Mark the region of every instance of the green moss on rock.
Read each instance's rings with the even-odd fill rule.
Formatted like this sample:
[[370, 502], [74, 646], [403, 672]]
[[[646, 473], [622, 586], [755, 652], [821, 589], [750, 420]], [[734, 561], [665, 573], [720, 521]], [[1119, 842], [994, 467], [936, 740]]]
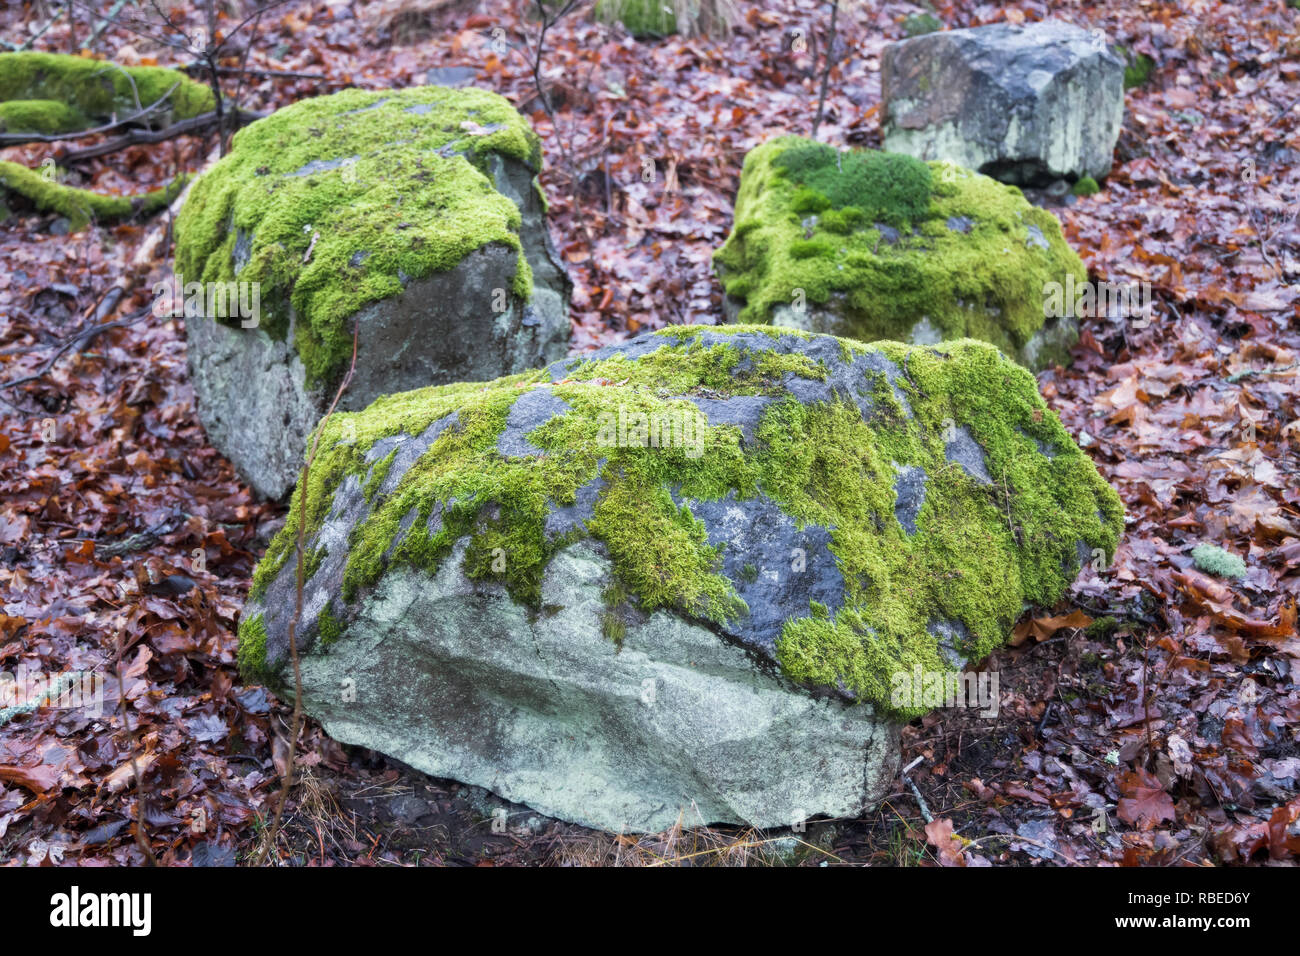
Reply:
[[[120, 119], [167, 99], [164, 107], [151, 117], [156, 123], [189, 118], [214, 109], [213, 91], [176, 70], [162, 67], [124, 66], [110, 62], [72, 55], [32, 52], [0, 53], [0, 100], [5, 104], [4, 119], [6, 131], [44, 133], [71, 131], [104, 124], [116, 116]], [[22, 101], [29, 101], [26, 107], [14, 106]]]
[[260, 613], [242, 617], [238, 629], [238, 644], [237, 657], [241, 675], [247, 683], [266, 683], [274, 681], [275, 675], [268, 672], [267, 667], [266, 652], [267, 633], [263, 617]]
[[[800, 527], [824, 527], [843, 585], [843, 604], [832, 610], [817, 602], [786, 621], [773, 653], [787, 676], [809, 686], [839, 688], [907, 718], [921, 711], [890, 703], [891, 677], [902, 670], [950, 671], [930, 625], [959, 619], [969, 631], [967, 659], [978, 659], [1005, 641], [1026, 604], [1051, 605], [1079, 570], [1078, 546], [1113, 554], [1124, 521], [1121, 502], [1040, 398], [1032, 375], [984, 343], [964, 339], [931, 348], [831, 339], [833, 350], [810, 348], [828, 337], [767, 326], [668, 328], [646, 340], [660, 347], [629, 354], [618, 349], [585, 360], [487, 383], [434, 387], [382, 398], [360, 413], [336, 414], [322, 427], [317, 465], [295, 491], [287, 522], [255, 572], [252, 601], [260, 601], [277, 575], [290, 574], [301, 496], [306, 496], [307, 542], [320, 531], [340, 485], [351, 476], [365, 488], [386, 456], [366, 457], [378, 440], [400, 434], [415, 436], [455, 412], [456, 418], [352, 529], [340, 598], [355, 603], [394, 565], [435, 571], [461, 537], [470, 538], [463, 569], [471, 578], [499, 581], [520, 601], [539, 608], [542, 573], [557, 551], [582, 536], [600, 540], [612, 560], [620, 594], [645, 612], [664, 607], [725, 630], [749, 612], [738, 591], [756, 577], [749, 563], [730, 576], [691, 503], [765, 496]], [[538, 388], [569, 407], [527, 434], [540, 456], [503, 454], [498, 444], [514, 402]], [[610, 444], [608, 430], [617, 416], [641, 414], [652, 422], [695, 421], [695, 442]], [[691, 398], [717, 400], [740, 396], [768, 399], [748, 439], [737, 425], [707, 425]], [[802, 403], [790, 383], [826, 383], [848, 363], [856, 369], [894, 367], [897, 377], [865, 372], [869, 392]], [[953, 427], [966, 429], [984, 450], [990, 482], [982, 483], [948, 458], [945, 437]], [[896, 515], [898, 477], [903, 467], [924, 469], [928, 480], [912, 533]], [[600, 487], [587, 520], [565, 534], [546, 534], [545, 521], [554, 508], [572, 505], [595, 482]]]
[[47, 179], [38, 172], [16, 163], [0, 160], [0, 188], [24, 197], [40, 211], [60, 214], [67, 218], [73, 231], [84, 228], [92, 220], [103, 222], [128, 218], [137, 214], [148, 215], [164, 208], [176, 198], [189, 176], [182, 176], [166, 187], [138, 196], [109, 196], [66, 185]]
[[87, 125], [86, 118], [77, 110], [59, 101], [47, 100], [20, 100], [0, 102], [0, 132], [13, 133], [60, 134], [84, 129]]
[[480, 89], [416, 88], [376, 92], [352, 90], [296, 103], [238, 132], [230, 153], [196, 183], [177, 222], [176, 270], [188, 281], [261, 282], [262, 330], [284, 340], [296, 313], [295, 343], [311, 385], [338, 377], [351, 353], [352, 333], [345, 320], [363, 306], [399, 294], [405, 281], [452, 269], [470, 252], [496, 242], [520, 253], [512, 291], [525, 300], [532, 294], [531, 274], [517, 234], [522, 221], [518, 207], [494, 188], [489, 168], [494, 154], [541, 169], [540, 143], [523, 118], [500, 96]]
[[1086, 281], [1083, 263], [1064, 241], [1058, 221], [1049, 213], [1028, 204], [1018, 189], [942, 161], [922, 163], [912, 158], [868, 151], [840, 151], [790, 135], [767, 142], [746, 155], [735, 211], [735, 227], [714, 260], [727, 295], [739, 307], [738, 321], [808, 324], [815, 313], [833, 317], [816, 327], [867, 341], [882, 339], [908, 340], [923, 319], [939, 339], [970, 337], [990, 342], [1012, 355], [1019, 355], [1044, 325], [1043, 288], [1049, 282], [1063, 283], [1067, 273]]

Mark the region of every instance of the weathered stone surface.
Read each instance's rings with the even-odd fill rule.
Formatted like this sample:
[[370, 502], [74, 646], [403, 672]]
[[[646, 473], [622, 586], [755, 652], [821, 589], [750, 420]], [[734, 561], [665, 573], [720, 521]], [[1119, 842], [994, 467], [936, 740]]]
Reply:
[[[186, 315], [189, 358], [201, 418], [212, 440], [260, 494], [279, 499], [289, 491], [302, 464], [308, 433], [327, 407], [350, 360], [353, 325], [359, 326], [356, 372], [339, 408], [359, 410], [383, 394], [436, 384], [489, 379], [541, 365], [565, 353], [569, 334], [567, 303], [571, 285], [553, 250], [535, 177], [540, 160], [534, 134], [503, 100], [482, 91], [419, 88], [376, 94], [354, 91], [297, 104], [240, 133], [231, 154], [198, 183], [178, 222], [177, 271], [183, 280], [260, 282], [259, 317]], [[329, 136], [313, 137], [308, 130], [328, 127]]]
[[747, 155], [737, 198], [733, 231], [714, 259], [725, 293], [723, 307], [729, 321], [762, 322], [872, 341], [888, 338], [920, 346], [968, 336], [991, 342], [1032, 370], [1066, 363], [1079, 331], [1076, 319], [1049, 314], [1048, 287], [1087, 279], [1081, 260], [1068, 246], [1052, 213], [1030, 206], [1018, 189], [943, 161], [924, 163], [907, 155], [836, 149], [789, 135], [765, 143]]
[[[1053, 603], [1094, 552], [1112, 552], [1123, 522], [1120, 501], [1042, 402], [1032, 376], [989, 345], [968, 340], [932, 347], [862, 343], [758, 325], [670, 329], [493, 383], [442, 386], [384, 397], [361, 413], [335, 415], [322, 429], [321, 454], [306, 494], [307, 579], [298, 629], [307, 709], [331, 734], [560, 817], [612, 829], [657, 830], [677, 820], [787, 825], [802, 814], [853, 814], [885, 792], [894, 769], [896, 722], [925, 708], [890, 696], [896, 673], [949, 673], [1002, 644], [1025, 606]], [[300, 511], [295, 506], [257, 570], [240, 629], [240, 664], [247, 678], [283, 686], [296, 584], [294, 553]]]
[[1101, 34], [1058, 21], [1049, 20], [1027, 24], [1000, 23], [981, 27], [932, 33], [885, 46], [882, 62], [884, 148], [926, 160], [944, 159], [1015, 185], [1038, 185], [1058, 179], [1101, 178], [1111, 170], [1113, 150], [1122, 124], [1124, 103], [1124, 61], [1107, 47]]
[[892, 728], [866, 709], [793, 692], [785, 681], [756, 667], [743, 650], [724, 643], [711, 631], [661, 610], [629, 626], [619, 646], [602, 636], [603, 591], [612, 582], [611, 562], [591, 543], [572, 544], [553, 557], [542, 580], [542, 603], [559, 609], [549, 615], [531, 615], [499, 585], [471, 581], [461, 570], [466, 544], [462, 539], [434, 577], [403, 568], [387, 575], [330, 654], [304, 658], [305, 706], [335, 739], [387, 752], [428, 773], [479, 785], [548, 814], [615, 831], [668, 829], [682, 813], [687, 824], [742, 820], [758, 826], [787, 826], [809, 813], [854, 816], [894, 773], [897, 751]]

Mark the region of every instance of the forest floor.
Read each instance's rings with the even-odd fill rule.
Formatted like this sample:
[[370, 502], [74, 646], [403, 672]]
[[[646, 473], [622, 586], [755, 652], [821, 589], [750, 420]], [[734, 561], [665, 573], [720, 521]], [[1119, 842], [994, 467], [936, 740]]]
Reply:
[[[1041, 392], [1125, 501], [1129, 525], [1111, 568], [1082, 577], [1064, 604], [1018, 626], [1015, 645], [992, 656], [1002, 695], [997, 718], [944, 709], [903, 729], [905, 777], [881, 805], [859, 820], [811, 822], [804, 834], [684, 826], [656, 836], [606, 835], [509, 807], [503, 833], [495, 798], [332, 742], [309, 720], [298, 747], [303, 770], [270, 859], [292, 865], [834, 863], [980, 865], [1294, 864], [1300, 853], [1300, 643], [1295, 626], [1300, 577], [1300, 227], [1300, 13], [1280, 0], [1103, 1], [1053, 11], [1155, 61], [1147, 82], [1131, 90], [1113, 172], [1100, 193], [1053, 208], [1096, 279], [1150, 282], [1158, 305], [1149, 327], [1090, 319], [1070, 365], [1040, 374]], [[207, 442], [195, 414], [179, 323], [149, 319], [82, 337], [115, 282], [127, 291], [105, 320], [148, 304], [154, 284], [170, 276], [168, 234], [149, 257], [138, 254], [166, 218], [66, 233], [54, 217], [26, 214], [0, 224], [0, 670], [97, 671], [108, 676], [103, 714], [47, 708], [7, 718], [0, 730], [0, 864], [136, 864], [146, 859], [135, 834], [139, 793], [145, 793], [144, 839], [161, 864], [250, 863], [263, 848], [287, 748], [289, 704], [242, 682], [234, 662], [236, 624], [251, 572], [284, 510], [258, 500]], [[547, 33], [541, 78], [554, 109], [543, 109], [525, 55], [499, 47], [536, 32], [500, 3], [377, 3], [320, 0], [282, 4], [236, 37], [248, 50], [241, 105], [263, 111], [343, 88], [421, 85], [431, 69], [459, 66], [521, 108], [544, 139], [553, 236], [574, 280], [574, 348], [587, 349], [662, 324], [723, 320], [709, 258], [727, 232], [743, 155], [775, 132], [810, 132], [830, 7], [808, 0], [749, 5], [731, 38], [636, 41], [579, 13]], [[879, 146], [880, 52], [915, 6], [888, 2], [847, 5], [820, 138], [836, 145]], [[103, 193], [140, 192], [202, 165], [213, 140], [187, 137], [76, 164], [74, 179]], [[1062, 4], [942, 2], [932, 4], [948, 28], [1042, 17]], [[112, 24], [96, 37], [93, 52], [128, 62], [179, 62], [154, 37]], [[1189, 550], [1207, 540], [1245, 558], [1248, 574], [1232, 583], [1196, 571]], [[34, 3], [0, 10], [0, 37], [21, 44], [40, 23]], [[72, 38], [60, 21], [33, 43], [38, 50], [67, 50], [90, 32], [84, 15]], [[0, 156], [37, 168], [59, 145], [7, 148]], [[175, 21], [188, 31], [201, 25], [194, 4], [176, 6]]]

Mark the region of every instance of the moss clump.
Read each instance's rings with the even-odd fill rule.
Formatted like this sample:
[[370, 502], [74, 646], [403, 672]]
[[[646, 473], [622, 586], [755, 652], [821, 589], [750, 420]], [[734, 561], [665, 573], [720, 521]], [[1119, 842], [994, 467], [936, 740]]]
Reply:
[[[111, 62], [63, 54], [17, 52], [0, 54], [0, 100], [6, 104], [5, 122], [7, 131], [43, 133], [72, 131], [104, 124], [116, 117], [120, 119], [165, 100], [164, 106], [148, 118], [158, 124], [195, 116], [215, 109], [212, 91], [179, 71], [161, 67], [122, 66]], [[61, 110], [45, 104], [16, 109], [13, 104], [22, 101], [59, 105]], [[11, 110], [31, 125], [19, 126], [10, 123]], [[52, 125], [63, 127], [58, 129], [42, 128]]]
[[1239, 580], [1247, 574], [1247, 568], [1243, 559], [1214, 544], [1202, 543], [1193, 548], [1192, 555], [1196, 567], [1205, 572], [1219, 577]]
[[24, 197], [40, 211], [56, 213], [67, 218], [73, 231], [84, 228], [92, 220], [103, 222], [128, 218], [136, 214], [149, 215], [166, 207], [178, 196], [189, 176], [182, 176], [166, 187], [140, 196], [106, 196], [87, 190], [68, 186], [47, 179], [39, 173], [17, 163], [0, 160], [0, 188]]
[[319, 638], [322, 645], [327, 647], [339, 639], [344, 634], [344, 625], [334, 614], [328, 604], [321, 612], [317, 620]]
[[640, 39], [665, 37], [677, 32], [677, 15], [673, 0], [597, 0], [594, 11], [597, 19], [606, 23], [619, 22], [635, 38]]
[[1124, 59], [1126, 64], [1124, 74], [1124, 88], [1128, 90], [1145, 84], [1149, 79], [1155, 67], [1155, 61], [1147, 54], [1134, 54], [1124, 46], [1117, 44], [1116, 49]]
[[1094, 178], [1089, 176], [1084, 176], [1077, 181], [1072, 188], [1072, 193], [1076, 196], [1080, 197], [1094, 195], [1100, 191], [1100, 186]]
[[[833, 612], [821, 604], [785, 622], [775, 656], [788, 676], [811, 686], [844, 688], [889, 710], [892, 675], [901, 669], [950, 670], [928, 628], [935, 622], [959, 619], [969, 628], [968, 657], [979, 658], [1004, 641], [1026, 603], [1052, 604], [1077, 571], [1076, 543], [1113, 553], [1123, 522], [1122, 504], [1039, 397], [1033, 377], [986, 344], [967, 340], [926, 348], [835, 340], [837, 348], [814, 361], [803, 346], [820, 337], [762, 325], [663, 329], [661, 347], [635, 360], [620, 353], [583, 361], [556, 384], [545, 369], [482, 384], [433, 387], [380, 399], [363, 412], [335, 415], [322, 427], [317, 464], [295, 491], [288, 521], [254, 574], [254, 602], [278, 573], [290, 573], [301, 495], [306, 495], [307, 541], [313, 541], [332, 505], [334, 490], [349, 476], [367, 485], [366, 450], [388, 435], [417, 435], [455, 411], [457, 424], [446, 428], [388, 494], [375, 494], [370, 514], [352, 530], [341, 598], [354, 602], [393, 565], [436, 570], [458, 540], [469, 537], [463, 570], [472, 578], [499, 581], [520, 601], [539, 607], [542, 574], [556, 551], [583, 536], [600, 540], [613, 561], [616, 581], [603, 596], [608, 618], [625, 599], [648, 611], [666, 607], [726, 630], [749, 611], [737, 590], [757, 569], [730, 579], [689, 502], [766, 495], [799, 525], [829, 528], [830, 549], [844, 582], [843, 604]], [[884, 374], [865, 373], [871, 413], [843, 398], [803, 405], [784, 388], [783, 380], [825, 381], [834, 366], [874, 353], [901, 370], [892, 386]], [[496, 447], [513, 403], [534, 388], [546, 388], [570, 408], [528, 434], [540, 457], [504, 457]], [[611, 444], [601, 436], [615, 416], [641, 414], [650, 422], [694, 421], [697, 443]], [[771, 398], [747, 442], [737, 426], [705, 424], [687, 395], [717, 398], [745, 395]], [[985, 450], [992, 485], [982, 485], [946, 457], [944, 433], [951, 424], [966, 428]], [[585, 526], [560, 537], [547, 537], [543, 524], [552, 507], [574, 504], [578, 490], [599, 478], [603, 484]], [[896, 518], [896, 482], [901, 466], [923, 467], [928, 481], [913, 535]]]
[[247, 616], [241, 619], [238, 630], [238, 642], [237, 657], [241, 675], [246, 683], [266, 683], [274, 679], [274, 675], [267, 670], [266, 649], [267, 635], [263, 616], [259, 613]]
[[799, 137], [779, 137], [751, 151], [744, 162], [733, 231], [713, 259], [728, 296], [739, 307], [740, 322], [778, 321], [868, 340], [908, 340], [923, 318], [939, 339], [978, 338], [1018, 356], [1044, 324], [1044, 286], [1073, 274], [1080, 283], [1087, 279], [1081, 260], [1065, 243], [1058, 221], [1048, 212], [1029, 205], [1018, 189], [944, 162], [921, 163], [911, 158], [871, 152], [839, 152]]
[[903, 22], [903, 31], [905, 36], [909, 38], [939, 31], [943, 29], [943, 22], [931, 13], [927, 12], [910, 14]]
[[518, 207], [494, 188], [490, 168], [494, 153], [540, 169], [540, 142], [522, 118], [501, 96], [481, 90], [421, 87], [378, 92], [357, 90], [301, 101], [241, 130], [233, 139], [232, 151], [196, 183], [177, 221], [176, 271], [188, 281], [261, 282], [261, 328], [276, 339], [289, 335], [291, 309], [297, 315], [294, 343], [304, 363], [309, 384], [331, 382], [341, 374], [351, 353], [352, 333], [345, 320], [363, 306], [398, 294], [406, 281], [453, 268], [471, 251], [496, 242], [520, 253], [512, 291], [523, 300], [531, 297], [532, 277], [517, 234], [522, 221]]
[[1105, 640], [1119, 628], [1120, 622], [1112, 616], [1104, 616], [1094, 620], [1087, 627], [1085, 631], [1088, 637], [1094, 640]]
[[617, 645], [621, 645], [626, 633], [626, 627], [622, 619], [616, 614], [607, 610], [602, 616], [602, 636], [609, 640]]
[[[873, 151], [855, 151], [841, 152], [823, 144], [808, 142], [781, 151], [774, 159], [774, 165], [785, 173], [786, 178], [804, 188], [796, 193], [796, 203], [816, 205], [819, 199], [828, 200], [830, 209], [839, 210], [851, 206], [858, 210], [857, 221], [864, 223], [882, 221], [899, 228], [907, 228], [924, 217], [929, 208], [932, 185], [931, 171], [925, 163], [906, 155]], [[820, 212], [816, 207], [803, 211]]]
[[19, 100], [0, 103], [0, 132], [13, 133], [57, 134], [86, 129], [86, 119], [80, 112], [59, 101], [45, 100]]

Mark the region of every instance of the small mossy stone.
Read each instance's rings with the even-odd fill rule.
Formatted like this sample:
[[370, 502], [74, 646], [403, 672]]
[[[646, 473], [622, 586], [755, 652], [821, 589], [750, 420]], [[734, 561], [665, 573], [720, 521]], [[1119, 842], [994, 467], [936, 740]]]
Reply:
[[125, 66], [107, 61], [72, 55], [37, 52], [0, 53], [0, 102], [53, 101], [62, 104], [68, 112], [60, 114], [63, 121], [76, 117], [80, 128], [136, 114], [149, 107], [157, 107], [148, 119], [163, 126], [168, 120], [190, 118], [215, 109], [215, 102], [211, 89], [177, 70], [154, 66]]
[[91, 123], [80, 111], [60, 101], [32, 99], [0, 102], [0, 132], [11, 133], [30, 133], [48, 135], [78, 131], [88, 127]]
[[735, 207], [736, 227], [713, 259], [737, 322], [774, 322], [871, 341], [887, 339], [920, 343], [969, 337], [988, 341], [1034, 369], [1069, 360], [1069, 346], [1077, 334], [1074, 325], [1048, 319], [1044, 289], [1073, 277], [1078, 284], [1087, 280], [1086, 270], [1051, 213], [1028, 204], [1019, 189], [943, 161], [924, 163], [911, 157], [868, 150], [843, 151], [796, 136], [782, 136], [753, 149], [745, 159]]
[[1124, 46], [1117, 45], [1116, 49], [1125, 60], [1124, 79], [1124, 89], [1128, 90], [1144, 85], [1150, 78], [1156, 64], [1152, 57], [1144, 53], [1134, 54]]
[[1100, 191], [1100, 186], [1094, 178], [1085, 176], [1079, 179], [1072, 188], [1073, 195], [1081, 197], [1094, 195]]
[[1243, 559], [1216, 545], [1208, 543], [1200, 543], [1193, 549], [1192, 554], [1196, 567], [1205, 572], [1222, 578], [1235, 579], [1244, 578], [1248, 570]]

